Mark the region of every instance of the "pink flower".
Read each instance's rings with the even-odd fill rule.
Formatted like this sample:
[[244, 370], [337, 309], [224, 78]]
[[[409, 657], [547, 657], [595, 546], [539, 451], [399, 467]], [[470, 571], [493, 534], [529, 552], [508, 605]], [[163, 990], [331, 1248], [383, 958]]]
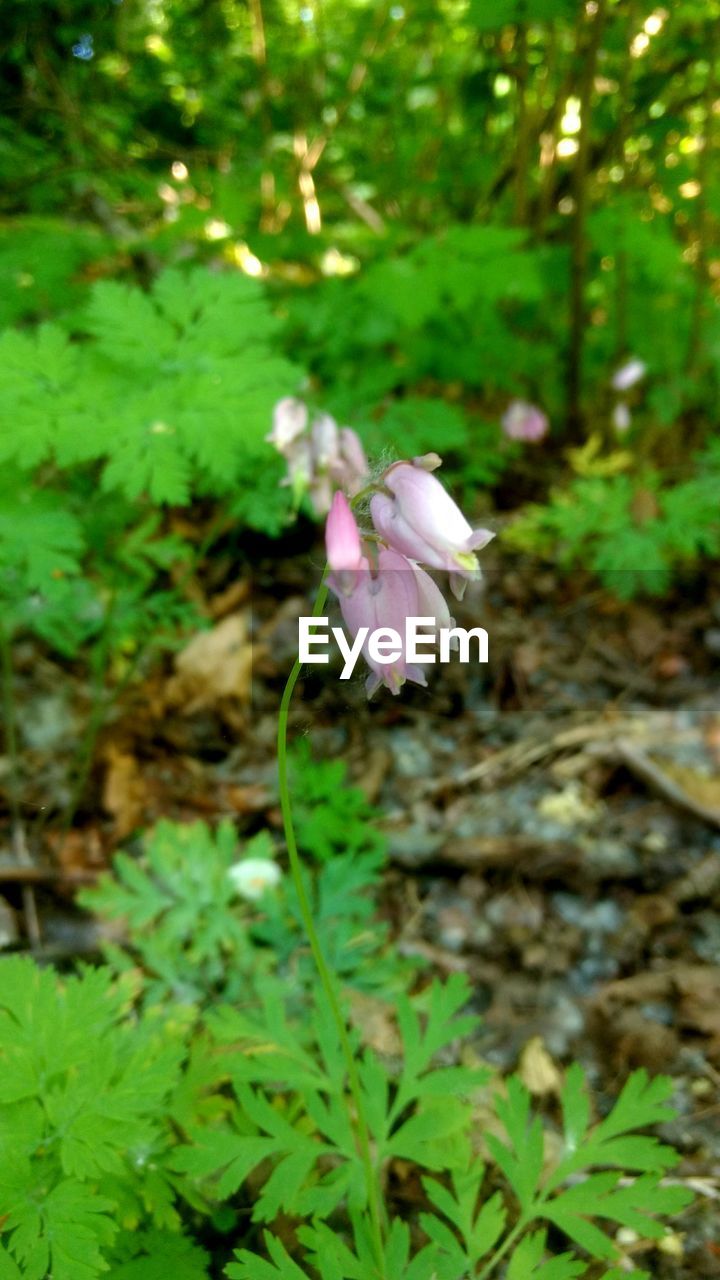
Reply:
[[[418, 596], [418, 617], [432, 617], [435, 622], [435, 633], [444, 628], [453, 628], [456, 620], [451, 615], [445, 598], [434, 580], [422, 569], [418, 565], [413, 565]], [[457, 647], [458, 641], [455, 637], [451, 642], [451, 648]]]
[[339, 428], [333, 418], [326, 414], [321, 414], [313, 422], [311, 431], [313, 471], [310, 487], [310, 497], [317, 515], [323, 515], [328, 511], [335, 485], [351, 496], [359, 492], [368, 481], [369, 469], [359, 438], [350, 428]]
[[336, 481], [350, 496], [354, 496], [367, 484], [369, 477], [369, 469], [366, 457], [360, 440], [355, 431], [347, 427], [342, 427], [339, 432], [339, 459], [332, 470], [333, 477]]
[[292, 444], [305, 430], [308, 420], [308, 410], [304, 403], [293, 397], [286, 397], [277, 402], [273, 411], [273, 424], [271, 432], [265, 437], [266, 442], [272, 443], [281, 454], [285, 454], [288, 446]]
[[457, 599], [462, 597], [466, 579], [477, 579], [481, 573], [475, 551], [487, 545], [495, 534], [486, 529], [473, 530], [458, 507], [439, 481], [426, 468], [426, 459], [416, 459], [413, 463], [401, 462], [390, 467], [383, 477], [384, 483], [392, 496], [382, 493], [374, 495], [370, 503], [373, 522], [380, 537], [403, 556], [431, 567], [451, 571], [450, 586]]
[[368, 465], [359, 437], [349, 428], [340, 428], [330, 414], [320, 413], [310, 423], [307, 406], [294, 397], [284, 397], [274, 406], [272, 431], [264, 438], [286, 459], [288, 472], [281, 484], [291, 487], [297, 505], [306, 493], [317, 515], [325, 515], [330, 507], [334, 490], [339, 487], [353, 497], [366, 485], [369, 475]]
[[[373, 565], [347, 498], [340, 491], [334, 495], [326, 525], [326, 544], [329, 567], [328, 585], [337, 597], [343, 618], [353, 640], [352, 662], [361, 651], [371, 671], [365, 686], [370, 697], [382, 683], [396, 695], [407, 680], [425, 686], [424, 664], [434, 660], [423, 645], [455, 626], [441, 589], [416, 561], [450, 571], [450, 586], [459, 597], [467, 579], [480, 576], [475, 550], [495, 536], [487, 529], [473, 530], [438, 480], [430, 474], [441, 462], [436, 454], [394, 464], [384, 474], [385, 491], [373, 495], [371, 509], [379, 545]], [[459, 639], [452, 636], [451, 647], [456, 647]]]
[[540, 441], [547, 435], [549, 428], [549, 423], [546, 415], [537, 407], [524, 401], [516, 400], [511, 402], [501, 420], [502, 430], [509, 439], [535, 443]]
[[325, 534], [327, 560], [333, 575], [328, 579], [332, 588], [339, 597], [350, 595], [354, 587], [354, 574], [368, 569], [368, 562], [364, 555], [359, 531], [353, 514], [347, 500], [342, 492], [337, 491], [334, 496], [327, 519]]
[[[340, 608], [344, 622], [354, 639], [362, 628], [368, 628], [368, 635], [361, 651], [371, 671], [366, 681], [367, 694], [370, 698], [382, 683], [396, 696], [407, 680], [426, 687], [427, 682], [422, 666], [408, 663], [403, 654], [389, 663], [380, 663], [374, 659], [370, 650], [370, 636], [380, 629], [390, 629], [404, 639], [406, 618], [422, 616], [418, 583], [418, 570], [405, 557], [390, 549], [384, 548], [379, 551], [377, 572], [373, 572], [367, 567], [356, 570], [352, 575], [352, 590], [338, 593]], [[329, 584], [338, 592], [333, 580]]]
[[612, 378], [612, 388], [617, 391], [625, 391], [630, 389], [643, 379], [647, 371], [647, 366], [643, 361], [637, 358], [631, 358], [616, 370]]

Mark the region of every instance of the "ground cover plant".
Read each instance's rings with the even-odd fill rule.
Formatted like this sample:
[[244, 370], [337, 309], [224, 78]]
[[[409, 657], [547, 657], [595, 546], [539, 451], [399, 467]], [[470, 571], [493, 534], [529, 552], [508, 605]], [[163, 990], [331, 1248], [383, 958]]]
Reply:
[[[216, 1280], [708, 1280], [718, 1272], [720, 1005], [720, 722], [717, 709], [720, 538], [718, 164], [718, 0], [420, 0], [416, 3], [328, 0], [7, 1], [0, 105], [0, 1280]], [[401, 652], [384, 662], [366, 638], [350, 681], [336, 660], [300, 670], [297, 622], [313, 612], [355, 636], [423, 615], [429, 628], [488, 627], [490, 663], [426, 667]]]

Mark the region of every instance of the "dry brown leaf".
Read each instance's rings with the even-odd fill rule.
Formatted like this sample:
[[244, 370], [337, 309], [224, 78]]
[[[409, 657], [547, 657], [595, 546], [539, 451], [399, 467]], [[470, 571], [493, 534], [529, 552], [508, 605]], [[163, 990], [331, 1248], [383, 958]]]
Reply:
[[250, 583], [245, 579], [240, 578], [231, 583], [226, 589], [212, 597], [209, 603], [210, 612], [213, 618], [218, 619], [238, 610], [239, 606], [247, 602], [250, 592]]
[[682, 1025], [710, 1036], [720, 1038], [720, 967], [699, 965], [682, 966], [675, 979], [676, 985], [681, 997], [679, 1011], [679, 1019]]
[[533, 1096], [559, 1095], [562, 1084], [562, 1076], [540, 1036], [533, 1036], [524, 1047], [521, 1053], [518, 1069], [518, 1075]]
[[109, 743], [105, 753], [107, 768], [103, 788], [103, 808], [114, 817], [117, 838], [123, 838], [141, 824], [147, 800], [147, 788], [137, 759], [132, 755]]
[[96, 826], [63, 831], [47, 831], [46, 839], [53, 855], [53, 859], [65, 874], [73, 878], [95, 868], [106, 868], [107, 860], [100, 831]]
[[210, 630], [198, 633], [175, 658], [175, 674], [167, 684], [167, 697], [170, 705], [181, 706], [185, 714], [191, 714], [199, 710], [216, 707], [228, 700], [247, 702], [250, 696], [253, 650], [247, 611], [229, 615]]

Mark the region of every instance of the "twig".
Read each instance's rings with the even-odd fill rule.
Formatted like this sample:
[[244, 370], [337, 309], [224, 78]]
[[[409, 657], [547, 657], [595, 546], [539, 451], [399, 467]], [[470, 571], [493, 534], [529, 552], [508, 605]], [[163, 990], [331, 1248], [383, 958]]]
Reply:
[[[32, 951], [36, 953], [42, 944], [42, 937], [34, 890], [31, 885], [26, 883], [22, 889], [22, 900], [28, 938]], [[32, 860], [28, 851], [25, 836], [24, 828], [20, 821], [13, 821], [12, 834], [12, 848], [20, 869], [27, 871], [32, 871]]]
[[66, 871], [59, 868], [47, 867], [42, 867], [30, 864], [0, 865], [0, 883], [21, 884], [55, 884], [71, 886], [77, 886], [96, 883], [99, 873], [86, 871]]
[[[19, 756], [17, 739], [16, 708], [13, 686], [12, 658], [9, 634], [0, 624], [0, 672], [2, 688], [2, 701], [5, 724], [5, 743], [10, 762], [9, 793], [13, 852], [19, 866], [28, 869], [33, 865], [27, 847], [21, 815]], [[34, 891], [31, 885], [25, 884], [22, 890], [23, 909], [28, 939], [34, 953], [38, 949], [42, 940]]]
[[621, 739], [613, 743], [609, 753], [615, 756], [638, 777], [654, 789], [666, 800], [703, 821], [720, 828], [720, 809], [697, 800], [686, 791], [648, 756], [635, 746]]
[[521, 771], [546, 758], [565, 750], [608, 738], [613, 739], [619, 734], [630, 734], [648, 731], [647, 721], [635, 719], [615, 722], [597, 721], [565, 727], [553, 735], [532, 741], [515, 743], [496, 752], [491, 756], [454, 777], [446, 776], [427, 782], [423, 790], [431, 794], [491, 779], [496, 783], [498, 774], [511, 775]]

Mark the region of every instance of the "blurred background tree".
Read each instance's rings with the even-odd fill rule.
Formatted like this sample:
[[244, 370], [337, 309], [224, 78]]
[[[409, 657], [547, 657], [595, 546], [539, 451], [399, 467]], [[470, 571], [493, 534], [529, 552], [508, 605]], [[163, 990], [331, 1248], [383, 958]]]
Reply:
[[[667, 7], [648, 0], [381, 0], [58, 0], [54, 3], [8, 0], [0, 130], [0, 322], [27, 324], [62, 314], [70, 332], [85, 292], [99, 279], [123, 276], [146, 288], [164, 267], [194, 263], [258, 278], [282, 321], [284, 352], [309, 373], [309, 392], [360, 430], [371, 447], [433, 446], [463, 455], [458, 470], [469, 486], [492, 484], [507, 467], [496, 423], [511, 398], [540, 404], [552, 420], [551, 448], [512, 474], [517, 498], [547, 493], [545, 459], [570, 443], [591, 452], [564, 456], [563, 478], [628, 470], [617, 444], [631, 442], [632, 465], [646, 488], [684, 478], [693, 451], [707, 447], [720, 361], [718, 216], [720, 179], [713, 161], [719, 111], [717, 0], [686, 0]], [[643, 361], [648, 376], [627, 394], [612, 390], [612, 374], [630, 357]]]

